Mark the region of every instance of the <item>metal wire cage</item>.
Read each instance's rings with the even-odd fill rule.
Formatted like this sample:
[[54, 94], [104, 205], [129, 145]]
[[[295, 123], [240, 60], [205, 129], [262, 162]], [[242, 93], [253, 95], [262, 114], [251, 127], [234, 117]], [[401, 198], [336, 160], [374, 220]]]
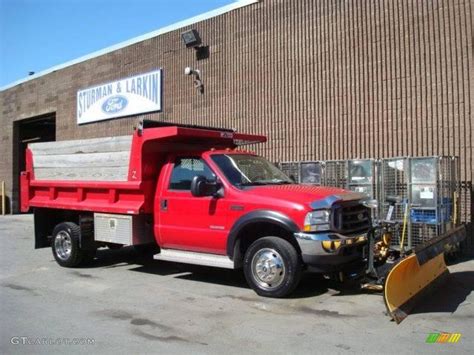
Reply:
[[411, 247], [416, 247], [414, 246], [420, 245], [433, 238], [437, 236], [442, 234], [444, 231], [443, 225], [435, 224], [420, 223], [416, 223], [410, 222], [410, 229], [409, 233], [410, 237], [409, 239]]
[[300, 163], [300, 183], [313, 185], [320, 186], [322, 182], [323, 174], [323, 164], [319, 161], [304, 161]]
[[324, 161], [296, 161], [279, 163], [280, 169], [299, 183], [337, 187], [364, 193], [370, 198], [378, 201], [378, 210], [373, 212], [372, 219], [386, 219], [390, 204], [386, 200], [390, 197], [397, 197], [399, 202], [395, 203], [391, 219], [400, 222], [401, 228], [392, 236], [392, 245], [400, 247], [403, 238], [403, 248], [411, 248], [423, 243], [433, 237], [440, 235], [459, 223], [461, 214], [460, 207], [459, 159], [458, 157], [432, 156], [434, 157], [403, 157], [387, 158], [379, 160], [371, 159], [338, 160]]
[[378, 169], [379, 161], [372, 159], [355, 159], [353, 160], [349, 160], [347, 164], [347, 189], [365, 194], [372, 199], [378, 199], [379, 180]]
[[347, 160], [332, 160], [330, 161], [324, 161], [323, 164], [324, 170], [323, 174], [322, 185], [327, 186], [343, 188], [346, 188], [347, 182]]
[[[379, 198], [379, 219], [385, 219], [389, 210], [389, 203], [387, 202], [387, 198], [392, 197], [398, 197], [401, 201], [395, 204], [391, 218], [396, 221], [403, 223], [404, 218], [408, 201], [409, 166], [409, 158], [403, 157], [383, 159], [380, 162], [380, 180], [381, 182]], [[403, 232], [403, 227], [399, 231], [392, 236], [392, 246], [400, 246]], [[408, 238], [404, 238], [404, 245], [408, 247]], [[407, 230], [405, 230], [405, 235], [407, 234]]]
[[424, 157], [410, 158], [410, 201], [411, 205], [410, 214], [410, 242], [412, 247], [421, 244], [432, 237], [440, 235], [447, 231], [459, 222], [459, 195], [458, 186], [459, 159], [455, 157], [433, 156], [435, 157]]
[[[346, 189], [365, 194], [369, 199], [379, 201], [380, 180], [379, 173], [379, 161], [374, 159], [355, 159], [347, 161], [347, 184]], [[378, 208], [371, 210], [371, 217], [373, 221], [379, 217]]]
[[322, 182], [323, 172], [323, 164], [319, 161], [304, 161], [298, 162], [292, 161], [290, 162], [280, 162], [278, 166], [284, 173], [298, 183], [315, 185], [320, 186]]
[[408, 200], [409, 164], [409, 158], [400, 157], [398, 158], [381, 159], [380, 164], [380, 177], [381, 181], [380, 192], [380, 217], [384, 219], [388, 211], [389, 205], [386, 201], [388, 197], [399, 197], [402, 201], [396, 204], [392, 217], [395, 220], [402, 220], [404, 216], [404, 206]]
[[300, 162], [297, 162], [293, 161], [291, 162], [280, 162], [278, 165], [279, 169], [283, 172], [289, 177], [295, 181], [295, 182], [300, 183]]
[[[386, 203], [387, 197], [392, 196], [400, 198], [402, 202], [395, 204], [392, 219], [399, 221], [402, 226], [397, 234], [393, 236], [392, 245], [401, 246], [402, 235], [404, 240], [403, 246], [410, 248], [415, 247], [436, 236], [443, 234], [459, 222], [459, 193], [458, 189], [459, 169], [459, 159], [455, 157], [446, 157], [435, 156], [431, 157], [409, 157], [382, 159], [380, 165], [381, 173], [380, 210], [379, 215], [381, 219], [385, 218], [390, 204]], [[405, 229], [403, 226], [405, 218]]]

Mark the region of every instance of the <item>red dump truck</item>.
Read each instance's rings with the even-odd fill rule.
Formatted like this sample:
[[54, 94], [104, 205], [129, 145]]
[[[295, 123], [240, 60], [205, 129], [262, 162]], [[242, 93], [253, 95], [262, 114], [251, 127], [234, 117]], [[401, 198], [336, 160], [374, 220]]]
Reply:
[[371, 225], [370, 210], [360, 202], [364, 195], [334, 188], [298, 185], [266, 159], [237, 147], [247, 144], [264, 143], [267, 137], [207, 127], [187, 126], [143, 121], [130, 136], [30, 144], [26, 152], [26, 171], [21, 174], [21, 209], [26, 212], [32, 209], [34, 214], [36, 248], [51, 247], [57, 263], [65, 267], [75, 267], [94, 258], [98, 247], [116, 248], [127, 244], [155, 251], [154, 259], [234, 269], [243, 268], [247, 282], [260, 296], [285, 297], [297, 286], [303, 269], [325, 274], [356, 274], [364, 269], [364, 260], [367, 249], [367, 233]]

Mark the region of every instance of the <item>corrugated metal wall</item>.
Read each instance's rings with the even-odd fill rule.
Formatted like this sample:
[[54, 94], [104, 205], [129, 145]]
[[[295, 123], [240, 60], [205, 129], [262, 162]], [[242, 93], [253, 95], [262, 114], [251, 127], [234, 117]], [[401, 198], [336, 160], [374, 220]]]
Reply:
[[[195, 123], [216, 124], [269, 135], [269, 144], [257, 149], [273, 161], [407, 156], [460, 155], [463, 205], [462, 220], [470, 222], [473, 166], [472, 122], [473, 84], [472, 1], [341, 1], [327, 0], [323, 1], [265, 1], [257, 6], [241, 10], [244, 14], [210, 22], [204, 32], [224, 34], [226, 38], [216, 38], [216, 42], [223, 42], [213, 60], [220, 64], [212, 68], [203, 63], [204, 72], [222, 79], [211, 83], [207, 98], [192, 97], [192, 102], [186, 105], [187, 97], [174, 98], [171, 120], [186, 121], [190, 118]], [[185, 64], [175, 63], [178, 74]], [[228, 27], [236, 30], [229, 33]]]
[[[463, 208], [464, 220], [470, 220], [473, 170], [473, 131], [472, 116], [474, 91], [473, 66], [473, 0], [264, 0], [258, 3], [191, 26], [198, 29], [205, 44], [210, 46], [210, 59], [196, 61], [193, 50], [184, 48], [178, 30], [36, 79], [2, 92], [2, 124], [11, 128], [12, 121], [56, 110], [58, 139], [104, 136], [128, 133], [138, 117], [127, 118], [77, 127], [75, 115], [75, 95], [79, 89], [160, 67], [164, 69], [164, 112], [145, 117], [177, 122], [232, 127], [248, 132], [268, 134], [270, 143], [256, 149], [273, 161], [405, 156], [456, 155], [461, 157], [461, 178], [465, 186]], [[194, 89], [191, 78], [182, 73], [187, 65], [202, 70], [205, 92], [202, 96]], [[3, 140], [6, 151], [11, 153], [11, 135], [4, 135]], [[0, 172], [11, 172], [10, 163], [0, 163]]]

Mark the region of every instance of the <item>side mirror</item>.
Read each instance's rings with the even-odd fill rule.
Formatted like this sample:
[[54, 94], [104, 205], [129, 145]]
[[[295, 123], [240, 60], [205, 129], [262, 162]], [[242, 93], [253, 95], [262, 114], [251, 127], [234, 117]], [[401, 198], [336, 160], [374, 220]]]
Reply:
[[207, 180], [204, 176], [199, 175], [194, 177], [191, 183], [191, 194], [195, 197], [213, 196], [214, 197], [222, 197], [222, 191], [221, 193], [222, 184], [216, 181], [211, 181]]

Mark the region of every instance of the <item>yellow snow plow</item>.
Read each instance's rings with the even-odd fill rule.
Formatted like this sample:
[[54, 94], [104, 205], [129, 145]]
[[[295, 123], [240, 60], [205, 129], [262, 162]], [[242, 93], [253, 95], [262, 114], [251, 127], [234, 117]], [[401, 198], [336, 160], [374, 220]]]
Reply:
[[440, 286], [449, 274], [445, 261], [444, 251], [454, 245], [462, 241], [465, 237], [465, 226], [461, 225], [438, 237], [432, 239], [422, 245], [407, 253], [391, 266], [385, 279], [383, 288], [384, 298], [388, 313], [397, 323], [400, 323], [426, 295], [433, 291], [436, 287]]

